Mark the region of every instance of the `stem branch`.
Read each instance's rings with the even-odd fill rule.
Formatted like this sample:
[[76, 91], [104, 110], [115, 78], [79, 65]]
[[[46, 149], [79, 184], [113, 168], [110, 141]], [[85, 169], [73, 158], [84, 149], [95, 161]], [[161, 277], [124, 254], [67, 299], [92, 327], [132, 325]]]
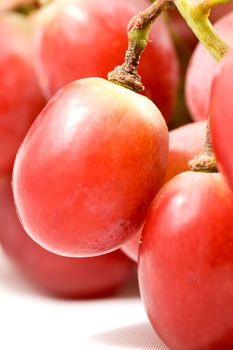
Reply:
[[141, 82], [141, 78], [137, 72], [140, 58], [143, 51], [147, 45], [149, 39], [149, 35], [152, 25], [155, 20], [161, 13], [163, 11], [169, 8], [173, 8], [174, 4], [173, 0], [157, 0], [145, 10], [133, 17], [129, 23], [128, 28], [128, 48], [126, 52], [125, 58], [125, 62], [121, 66], [117, 66], [113, 71], [108, 74], [108, 79], [113, 82], [124, 86], [136, 92], [138, 92], [145, 89]]
[[201, 42], [205, 45], [208, 50], [217, 61], [220, 61], [228, 50], [228, 47], [224, 41], [220, 38], [208, 19], [211, 8], [217, 4], [233, 1], [231, 0], [155, 0], [149, 7], [132, 18], [128, 26], [128, 48], [126, 52], [124, 63], [120, 66], [117, 66], [113, 71], [108, 74], [108, 79], [113, 82], [124, 86], [136, 92], [144, 90], [138, 70], [139, 61], [142, 53], [146, 46], [149, 40], [149, 36], [152, 25], [156, 18], [165, 10], [176, 6], [183, 17]]
[[218, 34], [213, 27], [208, 18], [210, 13], [210, 9], [215, 5], [224, 2], [228, 2], [231, 0], [204, 0], [196, 2], [192, 0], [174, 0], [177, 8], [186, 21], [200, 41], [207, 49], [214, 58], [218, 61], [220, 61], [229, 49], [227, 44], [220, 38]]

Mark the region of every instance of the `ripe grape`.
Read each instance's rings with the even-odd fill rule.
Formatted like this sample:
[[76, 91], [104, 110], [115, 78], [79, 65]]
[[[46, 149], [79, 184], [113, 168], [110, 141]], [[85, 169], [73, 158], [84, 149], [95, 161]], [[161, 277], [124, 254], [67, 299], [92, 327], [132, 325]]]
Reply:
[[13, 181], [14, 191], [17, 208], [25, 229], [31, 237], [44, 247], [53, 252], [69, 256], [91, 256], [105, 253], [116, 249], [139, 229], [145, 218], [146, 213], [155, 194], [163, 181], [166, 167], [168, 148], [168, 131], [164, 120], [160, 112], [150, 100], [127, 89], [99, 78], [87, 78], [68, 85], [53, 97], [32, 126], [18, 153], [15, 163]]
[[[98, 77], [107, 78], [107, 74], [124, 61], [125, 52], [127, 48], [127, 25], [131, 17], [148, 6], [148, 2], [144, 0], [68, 0], [64, 1], [56, 1], [41, 9], [35, 19], [35, 35], [38, 78], [47, 98], [49, 98], [66, 84], [74, 80], [89, 77]], [[142, 56], [139, 71], [146, 89], [145, 94], [155, 102], [165, 118], [169, 120], [175, 101], [178, 78], [178, 64], [175, 52], [169, 33], [163, 20], [159, 18], [154, 25], [151, 32], [150, 41]]]
[[221, 174], [215, 173], [204, 173], [186, 172], [176, 176], [162, 188], [155, 200], [143, 230], [142, 241], [139, 251], [139, 280], [141, 295], [149, 318], [155, 330], [168, 347], [173, 350], [185, 350], [218, 349], [231, 350], [233, 346], [233, 316], [232, 312], [233, 300], [233, 195]]

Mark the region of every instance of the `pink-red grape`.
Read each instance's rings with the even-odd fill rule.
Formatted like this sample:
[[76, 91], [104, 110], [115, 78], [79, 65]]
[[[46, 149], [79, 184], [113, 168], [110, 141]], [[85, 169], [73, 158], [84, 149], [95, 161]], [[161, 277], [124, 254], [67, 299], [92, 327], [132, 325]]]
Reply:
[[145, 218], [146, 213], [155, 194], [162, 183], [166, 168], [168, 148], [168, 131], [164, 120], [160, 112], [150, 100], [127, 89], [100, 78], [87, 78], [68, 85], [55, 95], [47, 105], [31, 128], [18, 153], [15, 164], [13, 181], [15, 198], [19, 214], [26, 230], [30, 236], [47, 249], [62, 255], [73, 256], [91, 256], [101, 254], [116, 249], [139, 229]]
[[233, 346], [233, 315], [232, 311], [233, 301], [233, 195], [221, 174], [216, 174], [187, 172], [178, 175], [162, 188], [155, 200], [142, 234], [142, 241], [139, 251], [139, 280], [141, 295], [149, 318], [156, 332], [171, 350], [231, 350]]
[[[89, 77], [98, 77], [107, 78], [107, 73], [123, 62], [127, 45], [127, 25], [131, 17], [148, 6], [148, 2], [143, 0], [67, 0], [65, 1], [55, 1], [41, 10], [35, 18], [36, 28], [35, 33], [37, 65], [38, 76], [45, 94], [49, 98], [66, 84], [74, 80]], [[150, 41], [142, 56], [139, 71], [146, 89], [145, 94], [155, 102], [165, 118], [169, 120], [175, 101], [178, 78], [178, 65], [175, 51], [169, 33], [163, 20], [159, 18], [154, 25], [151, 32]]]

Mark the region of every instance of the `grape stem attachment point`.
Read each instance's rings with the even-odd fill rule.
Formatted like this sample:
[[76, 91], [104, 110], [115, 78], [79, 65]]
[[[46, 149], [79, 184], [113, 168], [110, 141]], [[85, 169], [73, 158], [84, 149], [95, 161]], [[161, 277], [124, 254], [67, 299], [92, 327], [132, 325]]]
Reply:
[[152, 25], [155, 20], [161, 13], [163, 11], [167, 9], [174, 8], [174, 0], [157, 0], [146, 9], [135, 16], [131, 19], [128, 25], [128, 48], [126, 52], [125, 58], [125, 62], [121, 66], [117, 66], [113, 71], [108, 74], [108, 80], [137, 92], [144, 90], [144, 87], [141, 82], [141, 78], [138, 72], [138, 67], [141, 55], [143, 51], [146, 47], [148, 43], [149, 39], [149, 35]]

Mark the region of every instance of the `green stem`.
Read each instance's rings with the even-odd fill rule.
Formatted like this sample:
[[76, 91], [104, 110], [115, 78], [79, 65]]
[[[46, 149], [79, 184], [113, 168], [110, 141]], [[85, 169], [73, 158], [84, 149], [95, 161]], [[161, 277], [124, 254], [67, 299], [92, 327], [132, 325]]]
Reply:
[[229, 49], [227, 44], [221, 39], [211, 24], [208, 18], [210, 11], [211, 7], [215, 5], [220, 3], [230, 1], [228, 0], [206, 0], [194, 5], [192, 0], [175, 0], [175, 4], [177, 8], [188, 24], [200, 41], [207, 49], [214, 58], [218, 61], [220, 61]]
[[[226, 53], [228, 52], [229, 48], [225, 42], [220, 38], [208, 19], [211, 9], [213, 6], [232, 1], [233, 0], [200, 0], [195, 2], [192, 0], [174, 0], [177, 8], [186, 21], [200, 41], [207, 49], [210, 53], [217, 61], [221, 61]], [[209, 124], [209, 118], [207, 122], [206, 137], [204, 151], [200, 154], [195, 157], [189, 162], [189, 167], [194, 171], [211, 172], [218, 172], [217, 167], [215, 155], [213, 151], [212, 146]]]
[[[221, 61], [226, 53], [228, 52], [229, 48], [225, 42], [220, 38], [208, 19], [210, 11], [213, 6], [232, 1], [233, 0], [203, 0], [195, 4], [191, 3], [192, 0], [175, 0], [175, 3], [179, 11], [198, 38], [207, 49], [217, 61]], [[189, 161], [189, 166], [191, 170], [200, 172], [217, 172], [217, 165], [215, 155], [213, 151], [212, 146], [209, 123], [210, 121], [208, 117], [205, 144], [204, 151]]]
[[[177, 8], [197, 37], [217, 61], [220, 61], [228, 51], [228, 45], [220, 38], [208, 19], [212, 7], [221, 3], [232, 1], [230, 0], [196, 0], [194, 3], [194, 0], [156, 0], [153, 4], [136, 16], [129, 22], [128, 31], [128, 48], [125, 57], [125, 61], [121, 66], [117, 66], [114, 70], [108, 74], [108, 79], [113, 82], [124, 86], [136, 92], [140, 91], [144, 89], [137, 71], [141, 54], [147, 45], [152, 24], [159, 15], [166, 9], [173, 8], [175, 3]], [[217, 171], [215, 157], [212, 149], [208, 120], [205, 148], [204, 152], [190, 161], [190, 165], [193, 170], [210, 172]]]

